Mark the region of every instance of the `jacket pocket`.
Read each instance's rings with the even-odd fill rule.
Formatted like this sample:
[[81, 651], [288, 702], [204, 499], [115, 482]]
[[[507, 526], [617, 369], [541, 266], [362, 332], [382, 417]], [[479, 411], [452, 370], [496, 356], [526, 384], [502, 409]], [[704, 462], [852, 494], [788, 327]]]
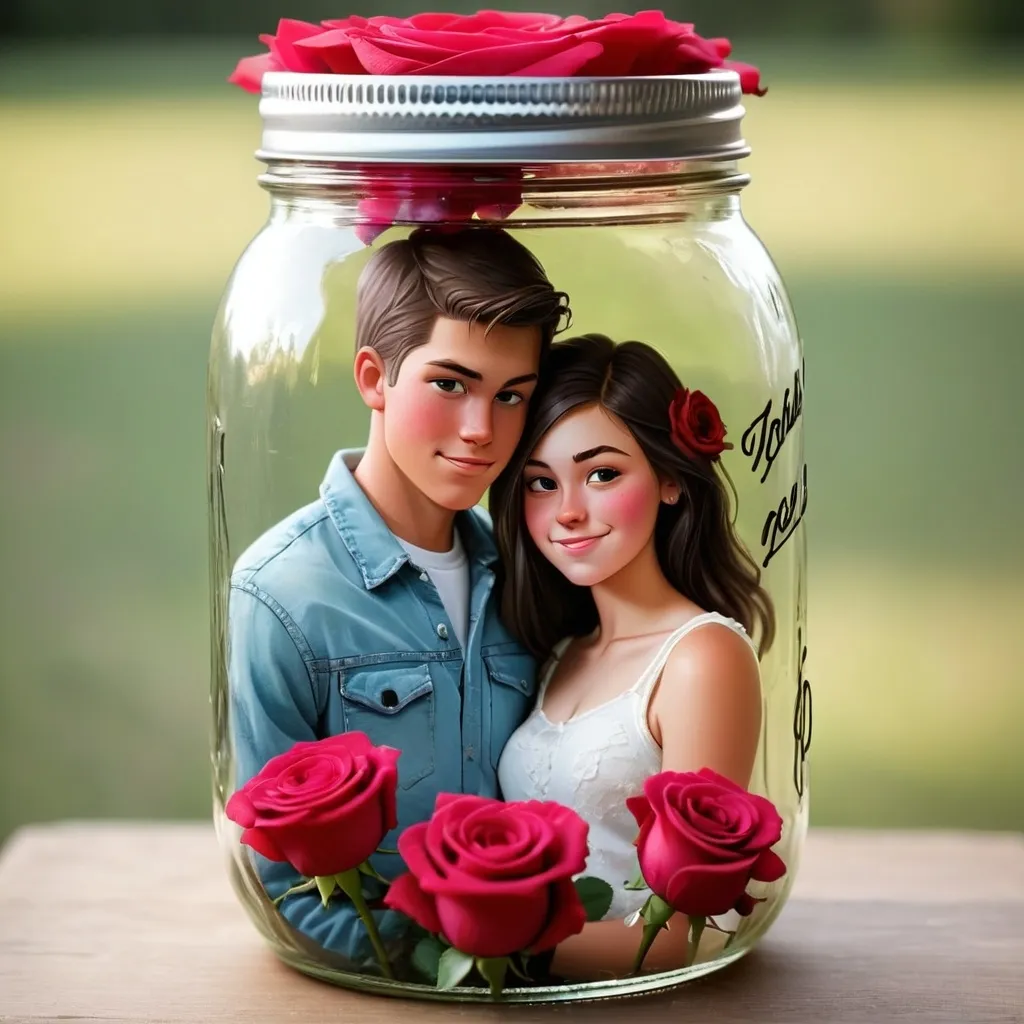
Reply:
[[536, 665], [534, 659], [525, 653], [483, 655], [489, 683], [490, 724], [489, 731], [490, 757], [492, 767], [497, 770], [501, 754], [510, 736], [526, 718], [532, 709], [536, 687]]
[[401, 751], [398, 763], [399, 788], [407, 789], [434, 772], [434, 700], [433, 685], [427, 665], [410, 666], [396, 665], [385, 668], [374, 666], [347, 670], [341, 674], [340, 688], [347, 731], [364, 732], [374, 744], [390, 746]]

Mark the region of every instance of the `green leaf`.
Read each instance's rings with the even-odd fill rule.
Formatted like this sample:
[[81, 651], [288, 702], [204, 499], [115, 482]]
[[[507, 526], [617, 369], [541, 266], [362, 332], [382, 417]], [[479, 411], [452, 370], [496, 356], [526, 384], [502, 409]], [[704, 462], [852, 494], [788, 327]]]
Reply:
[[390, 885], [390, 881], [377, 872], [370, 863], [369, 861], [365, 861], [358, 866], [358, 871], [387, 885]]
[[394, 855], [398, 855], [399, 851], [395, 849], [377, 848], [375, 852], [379, 854]]
[[611, 886], [601, 878], [587, 876], [575, 879], [574, 885], [586, 912], [587, 922], [600, 921], [608, 911], [613, 898], [613, 891]]
[[633, 891], [648, 889], [649, 887], [638, 864], [636, 875], [633, 880], [624, 885], [625, 889]]
[[307, 892], [317, 888], [317, 880], [312, 878], [290, 888], [274, 899], [272, 902], [276, 906], [288, 896]]
[[449, 947], [441, 956], [439, 960], [437, 982], [437, 989], [448, 990], [458, 985], [474, 967], [474, 957], [461, 952], [453, 947]]
[[701, 937], [706, 925], [706, 918], [702, 915], [689, 915], [690, 936], [686, 962], [684, 966], [690, 966], [695, 962]]
[[427, 935], [418, 942], [413, 951], [412, 960], [413, 966], [432, 983], [436, 984], [439, 976], [439, 963], [444, 951], [444, 947], [438, 938], [433, 935]]
[[321, 896], [323, 906], [326, 907], [331, 896], [337, 886], [336, 876], [330, 875], [328, 876], [315, 876], [315, 882]]
[[509, 957], [499, 957], [495, 958], [476, 958], [475, 963], [477, 970], [488, 982], [492, 998], [501, 998], [504, 988], [504, 980], [509, 961]]
[[508, 957], [508, 966], [515, 975], [521, 979], [528, 982], [532, 980], [527, 971], [528, 955], [521, 952], [518, 956], [522, 965], [517, 965], [515, 956]]

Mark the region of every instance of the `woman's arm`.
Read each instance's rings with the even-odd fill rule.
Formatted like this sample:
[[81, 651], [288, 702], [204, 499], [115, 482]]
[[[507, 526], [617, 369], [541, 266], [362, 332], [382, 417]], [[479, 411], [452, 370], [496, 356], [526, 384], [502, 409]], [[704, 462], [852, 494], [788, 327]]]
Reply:
[[649, 704], [648, 721], [654, 738], [662, 747], [662, 770], [684, 772], [708, 767], [745, 788], [750, 782], [761, 732], [762, 701], [758, 661], [748, 642], [727, 626], [709, 623], [683, 639], [672, 652]]
[[[650, 702], [648, 720], [653, 735], [663, 748], [662, 769], [683, 772], [708, 767], [745, 787], [749, 782], [757, 752], [761, 723], [761, 695], [758, 662], [748, 643], [726, 626], [712, 624], [694, 631], [673, 649]], [[642, 922], [630, 928], [618, 920], [587, 923], [582, 933], [558, 945], [551, 967], [551, 973], [573, 979], [592, 979], [628, 975], [640, 941]], [[644, 962], [644, 971], [665, 971], [683, 966], [688, 938], [687, 920], [680, 915], [658, 936]]]
[[[558, 945], [550, 968], [551, 974], [573, 980], [600, 980], [625, 976], [629, 973], [641, 941], [643, 920], [628, 928], [621, 919], [586, 923], [583, 931]], [[688, 919], [681, 916], [671, 922], [668, 930], [660, 931], [644, 961], [643, 972], [672, 970], [683, 965], [688, 941]]]

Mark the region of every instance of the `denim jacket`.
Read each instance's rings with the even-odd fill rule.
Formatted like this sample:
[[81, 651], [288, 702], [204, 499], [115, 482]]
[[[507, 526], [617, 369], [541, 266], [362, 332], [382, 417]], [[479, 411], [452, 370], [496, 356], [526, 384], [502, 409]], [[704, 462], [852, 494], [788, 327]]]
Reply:
[[[320, 499], [288, 516], [257, 540], [237, 561], [230, 583], [228, 668], [231, 698], [231, 731], [238, 786], [256, 774], [268, 760], [296, 743], [349, 731], [364, 731], [372, 741], [399, 749], [398, 827], [382, 844], [393, 850], [402, 828], [430, 817], [439, 791], [498, 796], [497, 765], [506, 740], [528, 715], [535, 689], [535, 662], [498, 620], [494, 588], [497, 554], [487, 513], [478, 507], [456, 515], [456, 523], [470, 566], [470, 617], [466, 650], [461, 648], [436, 590], [426, 573], [414, 565], [351, 474], [362, 452], [352, 449], [334, 455], [320, 489]], [[368, 940], [351, 904], [336, 898], [324, 909], [316, 893], [290, 896], [278, 905], [285, 918], [303, 934], [355, 964], [371, 957]], [[260, 877], [272, 898], [298, 881], [292, 868], [255, 857]], [[399, 856], [379, 854], [372, 862], [380, 873], [391, 878], [403, 870]], [[399, 936], [404, 918], [389, 911], [380, 917], [385, 939]]]

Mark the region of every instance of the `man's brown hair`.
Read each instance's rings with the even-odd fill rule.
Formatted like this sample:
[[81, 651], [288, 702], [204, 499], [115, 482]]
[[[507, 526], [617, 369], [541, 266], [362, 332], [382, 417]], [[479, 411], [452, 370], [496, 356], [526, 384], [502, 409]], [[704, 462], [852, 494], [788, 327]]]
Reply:
[[418, 227], [409, 237], [386, 244], [371, 259], [361, 273], [357, 287], [356, 350], [368, 346], [377, 351], [385, 362], [388, 384], [394, 384], [404, 357], [414, 348], [427, 342], [437, 317], [488, 325], [534, 326], [540, 329], [542, 359], [555, 333], [572, 322], [567, 294], [554, 289], [537, 257], [504, 230], [482, 227], [442, 231]]

